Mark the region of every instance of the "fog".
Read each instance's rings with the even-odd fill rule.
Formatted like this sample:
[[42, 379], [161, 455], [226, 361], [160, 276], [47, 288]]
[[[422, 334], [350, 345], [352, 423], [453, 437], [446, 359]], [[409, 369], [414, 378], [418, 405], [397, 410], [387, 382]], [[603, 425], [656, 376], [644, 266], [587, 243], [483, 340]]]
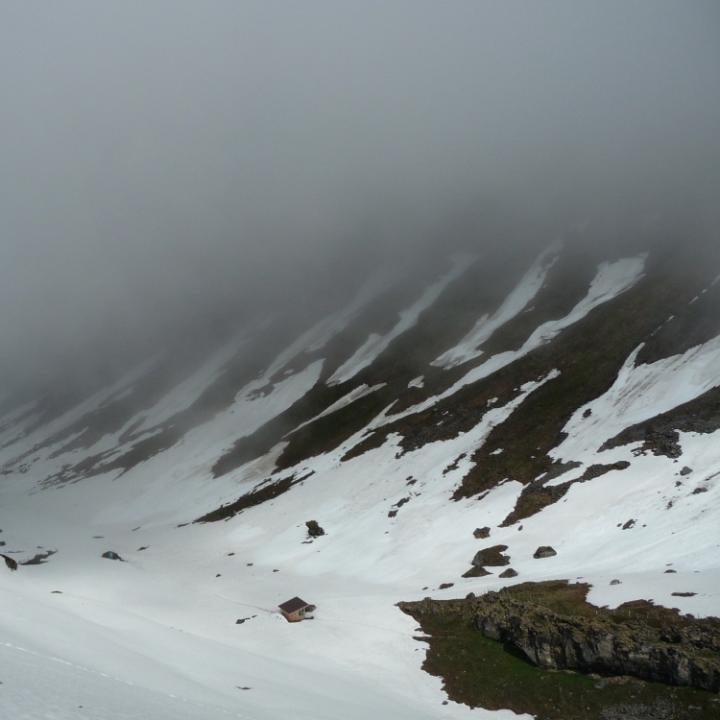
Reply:
[[404, 265], [459, 246], [481, 248], [503, 234], [528, 247], [577, 223], [608, 215], [660, 223], [670, 213], [693, 218], [706, 242], [717, 241], [720, 104], [720, 6], [716, 0], [483, 1], [369, 0], [257, 0], [62, 0], [1, 0], [0, 5], [0, 141], [0, 368], [7, 391], [73, 370], [114, 366], [183, 335], [268, 312], [335, 304], [377, 261]]

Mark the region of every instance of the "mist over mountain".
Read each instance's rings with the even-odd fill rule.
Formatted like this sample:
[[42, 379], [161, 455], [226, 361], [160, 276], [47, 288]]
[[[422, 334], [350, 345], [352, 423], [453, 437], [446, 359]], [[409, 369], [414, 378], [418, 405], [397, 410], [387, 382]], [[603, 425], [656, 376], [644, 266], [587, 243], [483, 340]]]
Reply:
[[66, 0], [61, 3], [8, 0], [0, 10], [0, 233], [0, 718], [75, 720], [368, 720], [717, 720], [720, 685], [720, 181], [720, 6], [715, 1], [265, 0]]
[[0, 76], [5, 98], [0, 130], [4, 147], [1, 186], [0, 327], [4, 376], [18, 386], [112, 375], [132, 360], [214, 327], [240, 324], [263, 313], [334, 306], [374, 264], [432, 265], [438, 253], [508, 243], [531, 250], [580, 226], [596, 232], [595, 243], [636, 243], [691, 220], [683, 240], [717, 238], [719, 100], [715, 87], [720, 51], [716, 40], [720, 15], [715, 2], [591, 3], [392, 2], [191, 2], [162, 0], [105, 4], [76, 0], [62, 5], [7, 2], [0, 31]]

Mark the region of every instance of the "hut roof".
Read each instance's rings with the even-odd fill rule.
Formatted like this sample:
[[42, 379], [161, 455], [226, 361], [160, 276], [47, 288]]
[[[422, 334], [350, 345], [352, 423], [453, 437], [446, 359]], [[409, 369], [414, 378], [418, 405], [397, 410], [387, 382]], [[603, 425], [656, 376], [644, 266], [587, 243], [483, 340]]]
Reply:
[[309, 606], [310, 604], [306, 602], [297, 596], [279, 605], [279, 608], [285, 612], [292, 613]]

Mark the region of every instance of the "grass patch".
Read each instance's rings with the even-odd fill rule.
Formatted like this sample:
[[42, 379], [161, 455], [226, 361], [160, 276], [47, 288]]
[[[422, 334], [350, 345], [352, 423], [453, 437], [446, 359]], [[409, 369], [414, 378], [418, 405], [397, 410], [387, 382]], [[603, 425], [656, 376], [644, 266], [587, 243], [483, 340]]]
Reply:
[[[716, 720], [720, 715], [720, 698], [714, 693], [628, 678], [604, 678], [565, 671], [547, 671], [533, 665], [511, 646], [486, 638], [474, 628], [472, 618], [461, 612], [412, 613], [426, 634], [430, 636], [424, 670], [443, 679], [444, 689], [452, 700], [471, 706], [492, 710], [509, 709], [517, 713], [528, 713], [541, 720]], [[547, 588], [538, 590], [530, 584], [524, 584], [518, 594], [536, 597], [538, 591], [543, 597], [543, 602], [561, 612], [584, 612], [586, 585], [548, 584]]]

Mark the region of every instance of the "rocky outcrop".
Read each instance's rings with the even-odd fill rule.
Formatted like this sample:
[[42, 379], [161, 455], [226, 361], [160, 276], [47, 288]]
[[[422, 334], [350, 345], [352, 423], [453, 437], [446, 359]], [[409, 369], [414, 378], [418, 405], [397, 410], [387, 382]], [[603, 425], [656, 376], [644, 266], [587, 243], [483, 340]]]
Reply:
[[[670, 684], [692, 686], [716, 692], [720, 690], [720, 629], [713, 635], [706, 635], [700, 626], [666, 628], [657, 630], [639, 622], [616, 625], [603, 618], [590, 619], [565, 616], [504, 597], [499, 593], [488, 593], [483, 599], [475, 620], [477, 628], [488, 638], [510, 643], [525, 654], [530, 661], [543, 668], [564, 669], [619, 675], [630, 675]], [[715, 648], [706, 648], [709, 642]]]
[[715, 692], [720, 691], [720, 620], [716, 618], [697, 619], [642, 601], [627, 603], [614, 610], [593, 607], [584, 600], [588, 585], [556, 583], [528, 583], [467, 600], [445, 601], [424, 600], [418, 603], [402, 603], [401, 608], [418, 618], [425, 613], [456, 614], [468, 621], [486, 637], [512, 646], [523, 653], [531, 662], [543, 668], [616, 676], [629, 676], [681, 686], [689, 686]]

